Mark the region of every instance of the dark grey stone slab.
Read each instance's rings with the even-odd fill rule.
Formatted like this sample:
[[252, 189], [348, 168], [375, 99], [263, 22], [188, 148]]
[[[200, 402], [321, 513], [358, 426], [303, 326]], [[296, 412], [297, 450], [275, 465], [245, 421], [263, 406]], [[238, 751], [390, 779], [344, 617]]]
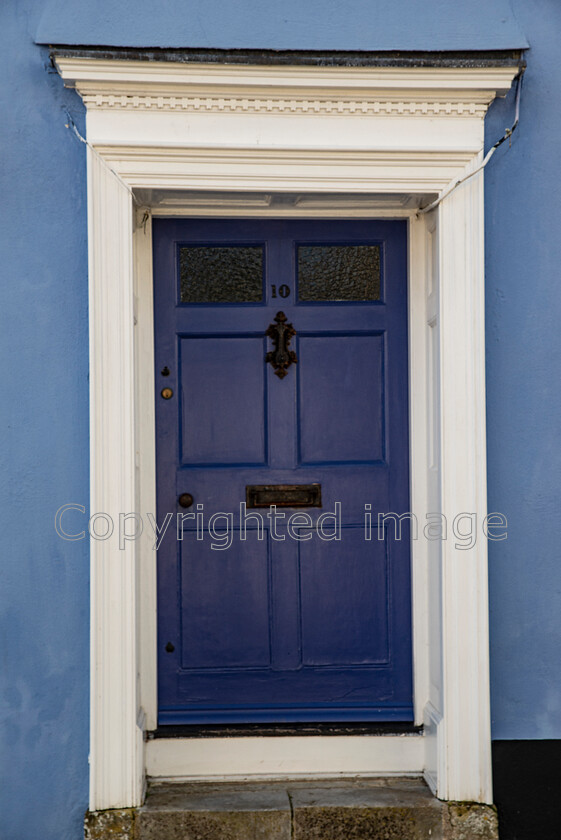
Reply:
[[421, 779], [405, 778], [376, 778], [372, 779], [345, 779], [332, 781], [298, 780], [252, 783], [151, 783], [145, 803], [141, 808], [88, 813], [86, 817], [86, 840], [499, 840], [496, 812], [493, 807], [471, 803], [445, 803], [435, 798]]
[[286, 783], [277, 782], [259, 783], [202, 783], [154, 783], [150, 785], [144, 806], [138, 812], [145, 813], [160, 811], [182, 811], [180, 810], [221, 812], [228, 811], [283, 811], [290, 812]]
[[134, 840], [291, 840], [291, 825], [290, 814], [276, 811], [201, 811], [169, 811], [147, 812], [139, 814], [136, 834]]
[[145, 805], [137, 811], [137, 835], [134, 840], [291, 840], [291, 820], [290, 805], [284, 786], [276, 784], [199, 784], [155, 784], [150, 787]]
[[434, 798], [426, 784], [418, 778], [401, 778], [350, 779], [324, 782], [304, 781], [287, 782], [285, 786], [291, 797], [293, 809], [316, 807], [343, 807], [347, 808], [368, 807], [417, 807], [434, 806], [439, 801]]
[[293, 808], [293, 840], [383, 840], [419, 840], [427, 838], [431, 840], [442, 840], [442, 804], [432, 796], [425, 784], [419, 780], [407, 779], [378, 779], [369, 781], [341, 781], [318, 785], [311, 782], [305, 785], [288, 786]]

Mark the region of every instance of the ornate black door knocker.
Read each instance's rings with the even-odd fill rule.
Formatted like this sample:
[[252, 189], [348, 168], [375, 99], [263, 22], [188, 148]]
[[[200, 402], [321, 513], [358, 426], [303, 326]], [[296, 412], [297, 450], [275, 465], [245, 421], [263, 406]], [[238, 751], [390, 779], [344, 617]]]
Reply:
[[266, 362], [271, 363], [277, 376], [282, 379], [287, 375], [287, 370], [291, 364], [298, 362], [295, 351], [288, 349], [292, 338], [297, 333], [292, 324], [286, 323], [287, 319], [284, 313], [280, 310], [275, 317], [275, 324], [270, 324], [265, 334], [272, 339], [275, 348], [266, 354]]

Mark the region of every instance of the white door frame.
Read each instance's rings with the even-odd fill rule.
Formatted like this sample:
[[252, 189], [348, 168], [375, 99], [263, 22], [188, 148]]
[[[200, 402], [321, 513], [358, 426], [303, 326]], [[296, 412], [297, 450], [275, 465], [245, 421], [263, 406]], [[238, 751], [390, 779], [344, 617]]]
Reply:
[[[76, 87], [87, 106], [90, 322], [91, 512], [108, 512], [117, 523], [121, 514], [155, 512], [155, 447], [150, 213], [280, 215], [266, 197], [281, 193], [316, 194], [285, 211], [290, 215], [389, 216], [409, 217], [410, 272], [409, 287], [411, 472], [412, 509], [423, 525], [425, 512], [442, 511], [450, 521], [460, 512], [486, 515], [484, 336], [483, 178], [481, 171], [445, 198], [437, 211], [419, 218], [400, 204], [399, 196], [438, 193], [482, 159], [484, 113], [495, 95], [506, 93], [517, 71], [516, 67], [458, 68], [293, 67], [208, 65], [74, 57], [66, 53], [55, 60], [66, 85]], [[412, 542], [415, 719], [425, 724], [423, 736], [313, 739], [244, 739], [242, 760], [238, 739], [144, 743], [144, 732], [156, 724], [156, 582], [153, 538], [91, 540], [91, 710], [90, 809], [139, 806], [146, 772], [162, 776], [273, 775], [303, 773], [423, 773], [440, 798], [491, 802], [487, 550], [481, 531], [474, 547], [464, 552], [453, 540]], [[217, 200], [168, 197], [162, 191], [216, 190]], [[135, 209], [131, 191], [154, 197], [152, 207]], [[373, 194], [386, 197], [385, 210], [367, 202]], [[348, 197], [344, 212], [333, 195]]]

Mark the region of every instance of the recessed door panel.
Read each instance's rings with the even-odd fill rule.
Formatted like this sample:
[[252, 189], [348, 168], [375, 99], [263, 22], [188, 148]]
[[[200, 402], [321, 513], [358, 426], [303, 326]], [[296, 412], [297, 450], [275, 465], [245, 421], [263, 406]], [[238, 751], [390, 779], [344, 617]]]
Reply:
[[181, 337], [180, 342], [182, 464], [187, 465], [203, 464], [216, 466], [248, 463], [263, 464], [266, 459], [266, 398], [263, 359], [265, 344], [263, 337], [240, 336], [236, 337], [209, 336], [205, 337]]
[[384, 380], [383, 335], [324, 335], [317, 336], [301, 336], [298, 341], [300, 366], [298, 370], [299, 387], [298, 391], [300, 446], [300, 463], [305, 464], [382, 462], [384, 455]]
[[341, 527], [340, 540], [323, 541], [317, 538], [300, 543], [300, 558], [302, 646], [302, 661], [305, 666], [359, 666], [388, 664], [389, 636], [388, 617], [389, 601], [387, 541], [366, 541], [363, 526]]
[[180, 546], [181, 592], [181, 668], [188, 669], [268, 668], [271, 661], [269, 624], [270, 616], [270, 592], [269, 541], [265, 533], [259, 540], [257, 531], [246, 529], [245, 540], [241, 540], [239, 531], [230, 531], [231, 545], [224, 539], [226, 520], [219, 516], [213, 523], [216, 547], [212, 549], [210, 539], [199, 541], [195, 530], [184, 531]]

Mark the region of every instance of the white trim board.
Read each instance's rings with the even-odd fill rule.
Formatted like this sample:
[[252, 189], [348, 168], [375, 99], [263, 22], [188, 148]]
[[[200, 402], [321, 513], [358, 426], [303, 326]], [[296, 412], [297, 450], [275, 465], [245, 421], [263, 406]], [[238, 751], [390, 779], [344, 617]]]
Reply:
[[422, 735], [401, 735], [397, 736], [367, 737], [339, 736], [329, 737], [313, 736], [245, 737], [193, 739], [157, 739], [148, 741], [146, 748], [147, 773], [153, 778], [201, 779], [248, 778], [318, 777], [412, 775], [421, 775], [424, 761], [424, 744]]
[[[96, 153], [88, 152], [90, 295], [91, 510], [111, 512], [155, 510], [151, 238], [149, 222], [141, 211], [135, 228], [130, 189], [162, 191], [200, 190], [244, 194], [315, 193], [314, 215], [334, 214], [329, 195], [393, 194], [397, 207], [376, 213], [349, 207], [344, 216], [404, 216], [400, 195], [438, 193], [482, 159], [484, 111], [494, 96], [507, 90], [517, 69], [233, 67], [58, 57], [57, 66], [66, 84], [77, 88], [87, 105], [87, 136]], [[426, 511], [486, 513], [483, 263], [483, 175], [481, 171], [444, 199], [438, 210], [418, 220], [410, 210], [410, 394], [412, 507], [422, 521]], [[426, 734], [398, 742], [413, 753], [403, 760], [410, 772], [423, 772], [440, 798], [491, 802], [488, 662], [487, 551], [482, 539], [467, 553], [447, 543], [412, 543], [415, 710]], [[156, 710], [155, 557], [146, 539], [124, 545], [94, 540], [91, 545], [91, 737], [90, 808], [128, 807], [141, 804], [144, 772], [165, 771], [160, 753], [168, 751], [168, 769], [198, 768], [186, 775], [205, 776], [223, 766], [224, 746], [207, 740], [165, 748], [152, 741], [143, 747], [143, 729], [154, 727]], [[293, 745], [306, 773], [340, 772], [392, 772], [391, 756], [379, 739], [351, 739], [346, 757], [344, 740], [322, 739], [316, 762], [302, 759], [308, 739]], [[200, 215], [220, 214], [220, 201], [197, 206]], [[241, 773], [259, 773], [259, 766], [245, 760]]]

